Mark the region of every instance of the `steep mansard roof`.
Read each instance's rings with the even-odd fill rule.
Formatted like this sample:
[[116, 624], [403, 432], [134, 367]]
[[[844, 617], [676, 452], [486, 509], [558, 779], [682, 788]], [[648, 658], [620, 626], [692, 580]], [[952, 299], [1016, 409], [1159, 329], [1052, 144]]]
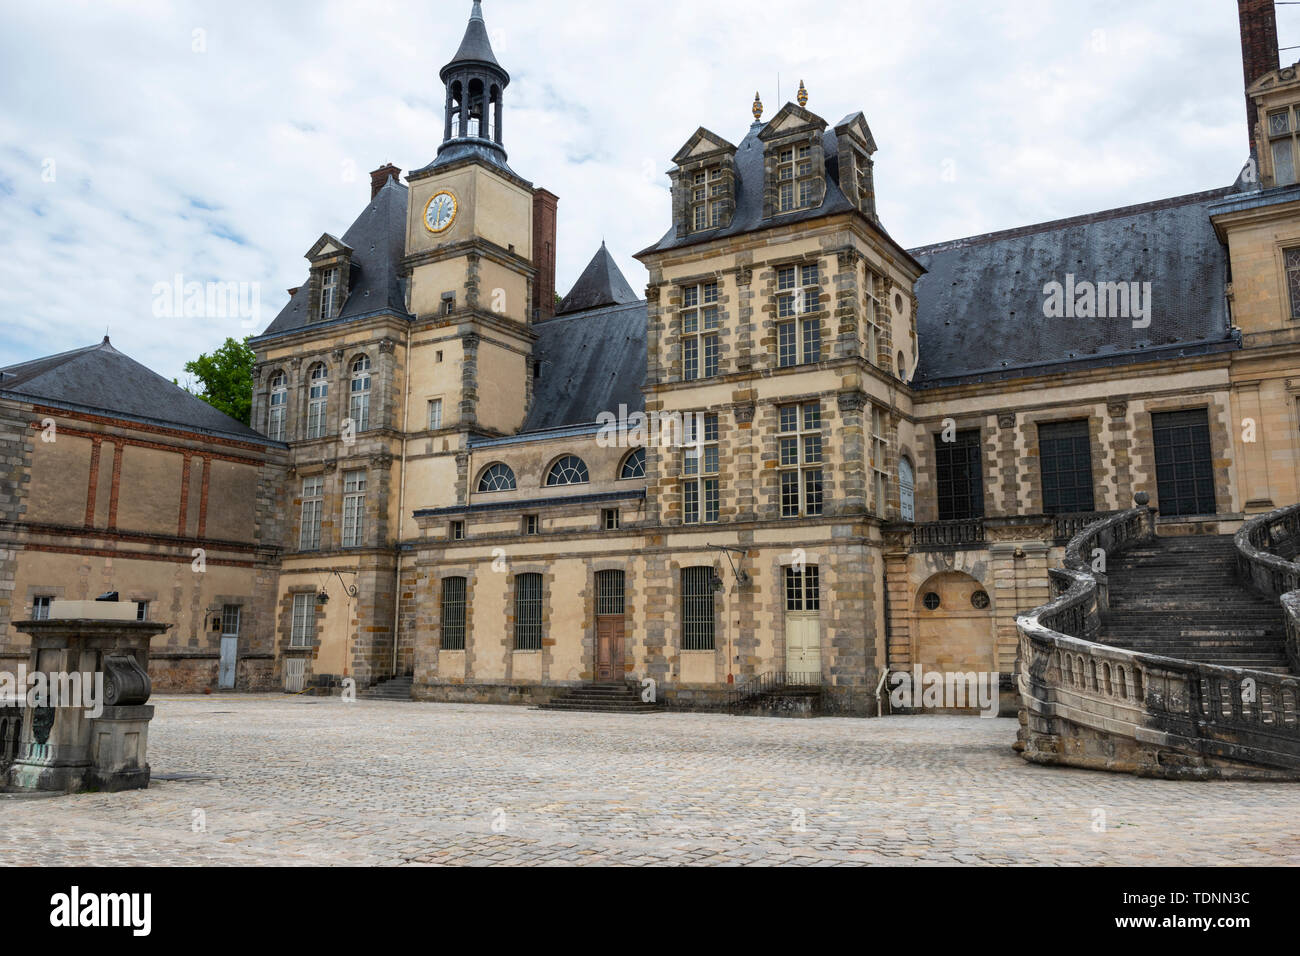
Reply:
[[[658, 242], [637, 255], [673, 249], [754, 231], [772, 224], [764, 218], [765, 147], [759, 136], [769, 124], [755, 122], [736, 149], [733, 194], [735, 209], [730, 222], [727, 226], [678, 237], [674, 228], [670, 228]], [[795, 223], [857, 209], [840, 188], [838, 169], [838, 137], [833, 126], [823, 132], [822, 140], [827, 172], [825, 193], [821, 205], [781, 214], [779, 224]], [[894, 241], [877, 221], [874, 226], [890, 241]], [[851, 114], [835, 126], [841, 127], [859, 114]]]
[[527, 432], [566, 425], [594, 423], [601, 412], [618, 413], [620, 404], [628, 406], [628, 412], [644, 410], [644, 397], [641, 391], [646, 369], [646, 344], [647, 306], [643, 300], [560, 315], [533, 324], [539, 337], [534, 349], [534, 359], [541, 362], [540, 376], [534, 383], [533, 405], [523, 429]]
[[[1002, 378], [1039, 366], [1116, 364], [1151, 359], [1156, 350], [1172, 350], [1174, 355], [1231, 346], [1226, 303], [1227, 255], [1211, 224], [1209, 204], [1234, 193], [1226, 188], [913, 249], [909, 252], [929, 271], [918, 282], [917, 330], [920, 359], [914, 387]], [[1150, 282], [1150, 326], [1135, 329], [1131, 320], [1104, 318], [1049, 318], [1044, 315], [1045, 284], [1055, 281], [1065, 285], [1069, 274], [1078, 282]]]
[[41, 358], [0, 369], [0, 394], [24, 401], [44, 402], [107, 415], [120, 415], [199, 432], [266, 444], [266, 438], [113, 348], [106, 335], [101, 344]]
[[600, 247], [573, 287], [557, 308], [557, 314], [566, 314], [606, 306], [627, 304], [637, 302], [639, 298], [630, 286], [603, 241]]
[[[349, 293], [338, 314], [330, 322], [388, 312], [404, 316], [408, 315], [399, 275], [401, 260], [404, 254], [408, 188], [395, 179], [389, 179], [342, 237], [342, 241], [353, 250]], [[264, 337], [292, 332], [318, 323], [310, 313], [308, 284], [304, 283], [263, 333]]]

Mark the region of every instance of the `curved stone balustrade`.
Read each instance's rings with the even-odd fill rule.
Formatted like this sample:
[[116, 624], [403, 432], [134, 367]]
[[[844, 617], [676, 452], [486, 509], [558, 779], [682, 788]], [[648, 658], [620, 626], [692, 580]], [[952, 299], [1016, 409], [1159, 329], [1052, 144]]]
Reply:
[[1287, 629], [1286, 652], [1292, 673], [1300, 673], [1300, 566], [1269, 552], [1283, 546], [1294, 552], [1300, 537], [1300, 503], [1255, 517], [1246, 522], [1234, 537], [1238, 555], [1238, 567], [1242, 580], [1259, 593], [1278, 598], [1285, 613]]
[[[1141, 495], [1139, 507], [1107, 517], [1083, 529], [1067, 546], [1064, 568], [1049, 571], [1058, 596], [1049, 603], [1016, 618], [1020, 634], [1019, 687], [1022, 699], [1021, 726], [1016, 747], [1028, 761], [1176, 778], [1300, 778], [1300, 680], [1260, 670], [1203, 664], [1128, 650], [1095, 642], [1106, 605], [1105, 572], [1092, 570], [1097, 549], [1109, 555], [1154, 537], [1154, 514]], [[1286, 579], [1288, 562], [1263, 554], [1258, 563]], [[1258, 522], [1267, 529], [1278, 526], [1266, 516]], [[1252, 532], [1255, 541], [1264, 541], [1268, 530]]]

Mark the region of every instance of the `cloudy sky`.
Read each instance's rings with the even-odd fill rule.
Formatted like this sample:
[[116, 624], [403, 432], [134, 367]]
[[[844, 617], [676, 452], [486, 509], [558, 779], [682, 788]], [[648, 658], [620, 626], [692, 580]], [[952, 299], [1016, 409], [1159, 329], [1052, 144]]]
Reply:
[[[737, 143], [746, 131], [756, 88], [772, 115], [804, 79], [812, 110], [831, 122], [862, 109], [877, 139], [876, 178], [881, 220], [904, 246], [918, 245], [1225, 185], [1233, 181], [1247, 155], [1236, 3], [1226, 0], [888, 0], [794, 4], [771, 0], [484, 0], [485, 15], [498, 58], [513, 76], [506, 95], [505, 132], [512, 168], [560, 196], [558, 286], [565, 292], [604, 237], [638, 290], [646, 274], [630, 255], [658, 239], [668, 227], [670, 158], [700, 124]], [[454, 54], [466, 26], [471, 0], [219, 2], [0, 0], [0, 366], [96, 342], [108, 329], [115, 346], [167, 376], [181, 377], [184, 361], [249, 332], [238, 318], [156, 318], [152, 290], [179, 275], [186, 281], [256, 282], [261, 292], [260, 332], [306, 276], [305, 251], [322, 232], [343, 233], [369, 199], [368, 171], [389, 161], [408, 171], [432, 160], [441, 136], [443, 95], [436, 71]], [[1300, 44], [1300, 6], [1279, 6], [1280, 45]]]

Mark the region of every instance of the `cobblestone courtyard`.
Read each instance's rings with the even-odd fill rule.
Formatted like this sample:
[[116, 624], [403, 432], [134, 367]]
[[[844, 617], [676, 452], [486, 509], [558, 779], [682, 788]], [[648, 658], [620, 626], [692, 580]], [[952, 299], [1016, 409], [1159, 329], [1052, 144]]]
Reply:
[[147, 791], [38, 798], [0, 797], [0, 856], [6, 863], [171, 865], [202, 864], [798, 864], [1255, 864], [1300, 862], [1300, 784], [1180, 783], [1030, 766], [1011, 752], [1015, 721], [949, 717], [789, 720], [682, 714], [624, 716], [554, 713], [507, 707], [376, 702], [269, 696], [156, 697], [149, 752], [155, 780]]

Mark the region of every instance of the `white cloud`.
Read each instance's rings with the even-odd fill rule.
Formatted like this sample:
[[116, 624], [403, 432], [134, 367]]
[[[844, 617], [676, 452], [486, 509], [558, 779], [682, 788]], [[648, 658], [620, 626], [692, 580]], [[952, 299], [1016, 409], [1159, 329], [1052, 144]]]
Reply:
[[[700, 124], [735, 142], [746, 134], [754, 90], [760, 90], [770, 116], [802, 78], [813, 110], [831, 121], [863, 109], [878, 140], [877, 185], [882, 218], [894, 237], [910, 246], [1225, 185], [1243, 164], [1246, 148], [1237, 23], [1231, 3], [1123, 3], [1106, 0], [1026, 4], [1022, 0], [871, 2], [793, 6], [768, 0], [626, 0], [622, 3], [485, 0], [486, 19], [500, 59], [513, 76], [506, 97], [505, 136], [514, 170], [560, 195], [559, 286], [565, 292], [604, 237], [635, 289], [644, 286], [645, 271], [630, 257], [668, 230], [667, 170], [673, 153]], [[185, 360], [245, 332], [236, 321], [152, 318], [151, 288], [173, 277], [263, 283], [263, 327], [306, 275], [305, 250], [321, 232], [342, 233], [367, 202], [369, 170], [390, 161], [409, 171], [432, 160], [442, 131], [440, 69], [460, 44], [470, 0], [217, 4], [160, 1], [11, 4], [0, 48], [0, 365], [92, 343], [109, 327], [116, 346], [164, 374], [179, 377]], [[1282, 43], [1300, 42], [1300, 19], [1280, 7]], [[55, 182], [41, 180], [47, 159], [56, 163]]]

